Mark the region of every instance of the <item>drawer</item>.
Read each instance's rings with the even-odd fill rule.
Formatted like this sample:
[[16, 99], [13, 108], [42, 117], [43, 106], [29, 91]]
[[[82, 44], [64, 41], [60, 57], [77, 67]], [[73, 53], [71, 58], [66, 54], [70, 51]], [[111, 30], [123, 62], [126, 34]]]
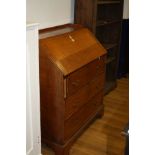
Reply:
[[102, 89], [103, 92], [104, 84], [104, 78], [103, 74], [98, 75], [95, 79], [90, 82], [85, 86], [81, 88], [81, 89], [71, 96], [69, 96], [66, 100], [65, 115], [65, 119], [67, 119], [74, 113], [78, 110], [85, 104], [94, 96], [99, 93]]
[[102, 92], [98, 94], [94, 97], [95, 98], [90, 99], [90, 101], [78, 111], [69, 119], [66, 121], [65, 122], [64, 135], [64, 139], [66, 140], [75, 134], [87, 121], [91, 118], [93, 114], [95, 114], [100, 107], [103, 106], [103, 92]]
[[92, 62], [88, 64], [76, 71], [71, 74], [67, 77], [67, 96], [69, 96], [74, 93], [83, 86], [85, 85], [93, 79], [100, 74], [105, 71], [105, 55], [103, 58], [103, 56], [99, 58], [98, 58]]

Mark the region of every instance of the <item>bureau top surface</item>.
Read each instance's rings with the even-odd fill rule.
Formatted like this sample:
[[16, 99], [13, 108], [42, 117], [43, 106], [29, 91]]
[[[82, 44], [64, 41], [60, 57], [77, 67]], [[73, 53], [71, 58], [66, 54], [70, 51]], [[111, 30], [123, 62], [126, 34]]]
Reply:
[[56, 64], [58, 68], [62, 71], [64, 75], [67, 75], [76, 70], [87, 64], [93, 60], [105, 54], [106, 54], [106, 50], [103, 47], [96, 39], [94, 36], [88, 29], [84, 28], [80, 28], [80, 29], [55, 36], [46, 38], [40, 39], [40, 52], [43, 54], [47, 53], [46, 54], [51, 61]]

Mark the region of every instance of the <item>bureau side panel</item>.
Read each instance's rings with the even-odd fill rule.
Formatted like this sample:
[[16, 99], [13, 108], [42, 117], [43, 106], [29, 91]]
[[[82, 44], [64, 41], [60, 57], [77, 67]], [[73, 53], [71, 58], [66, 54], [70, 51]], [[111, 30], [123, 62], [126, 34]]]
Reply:
[[63, 143], [64, 139], [64, 104], [65, 106], [64, 97], [64, 88], [63, 76], [59, 69], [48, 59], [48, 55], [46, 55], [46, 49], [44, 49], [44, 47], [40, 45], [40, 85], [41, 95], [40, 93], [41, 99], [41, 123], [42, 139], [46, 141], [50, 141], [56, 143]]

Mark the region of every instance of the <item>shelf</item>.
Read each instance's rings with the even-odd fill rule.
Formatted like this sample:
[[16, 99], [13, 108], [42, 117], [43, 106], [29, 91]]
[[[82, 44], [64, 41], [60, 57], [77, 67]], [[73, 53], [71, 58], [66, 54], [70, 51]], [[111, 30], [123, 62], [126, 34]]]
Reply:
[[121, 35], [122, 29], [121, 31], [122, 26], [123, 2], [123, 0], [87, 0], [89, 1], [81, 0], [75, 0], [76, 1], [75, 18], [75, 22], [91, 29], [94, 34], [101, 44], [107, 51], [106, 70], [106, 88], [105, 92], [109, 91], [116, 86], [116, 82], [117, 76], [116, 77], [118, 62], [119, 64], [119, 51]]
[[98, 4], [119, 4], [120, 2], [121, 1], [111, 0], [98, 0], [97, 3]]
[[120, 20], [98, 20], [96, 24], [96, 26], [103, 26], [112, 24], [117, 23], [122, 21]]
[[108, 50], [117, 46], [117, 43], [112, 43], [114, 44], [110, 43], [112, 44], [108, 43], [110, 44], [106, 43], [102, 43], [103, 47], [105, 47], [106, 50]]
[[108, 64], [115, 60], [117, 58], [113, 57], [109, 57], [111, 58], [107, 58], [106, 63], [107, 64]]

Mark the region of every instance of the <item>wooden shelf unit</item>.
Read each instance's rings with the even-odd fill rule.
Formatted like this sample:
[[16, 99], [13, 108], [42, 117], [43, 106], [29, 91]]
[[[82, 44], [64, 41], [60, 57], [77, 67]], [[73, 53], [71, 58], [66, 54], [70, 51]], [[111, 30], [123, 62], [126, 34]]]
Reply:
[[101, 43], [106, 49], [107, 50], [108, 50], [117, 46], [118, 45], [114, 43], [112, 44], [108, 43], [110, 44], [102, 43]]
[[117, 71], [119, 55], [120, 42], [121, 32], [122, 23], [123, 9], [123, 0], [76, 0], [75, 3], [75, 23], [77, 24], [81, 24], [90, 29], [101, 43], [107, 51], [107, 58], [106, 65], [107, 63], [106, 76], [106, 85], [108, 88], [108, 92], [105, 88], [105, 93], [109, 92], [109, 90], [111, 90], [117, 85], [116, 81], [117, 77]]
[[116, 23], [121, 22], [121, 20], [98, 20], [96, 24], [96, 26], [105, 26]]

